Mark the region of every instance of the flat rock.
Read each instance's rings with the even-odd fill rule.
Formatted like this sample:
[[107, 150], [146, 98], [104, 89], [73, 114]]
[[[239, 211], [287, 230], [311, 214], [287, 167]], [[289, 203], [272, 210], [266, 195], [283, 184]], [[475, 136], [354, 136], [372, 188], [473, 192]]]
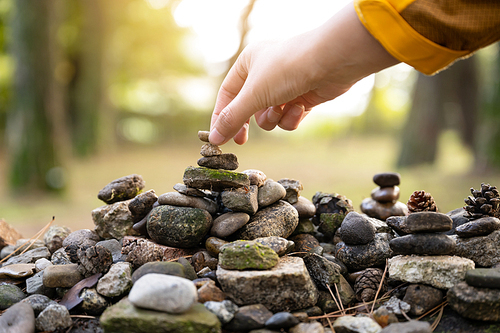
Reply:
[[278, 201], [285, 198], [286, 194], [286, 190], [281, 184], [270, 179], [267, 179], [263, 186], [259, 187], [258, 196], [258, 201], [259, 207], [266, 207], [277, 202]]
[[337, 318], [333, 324], [333, 326], [335, 333], [377, 333], [381, 332], [382, 328], [378, 323], [371, 318], [366, 316], [361, 317], [361, 316], [344, 316]]
[[454, 255], [470, 259], [474, 261], [479, 266], [486, 267], [490, 267], [500, 262], [500, 231], [498, 230], [486, 236], [473, 237], [467, 238], [462, 238], [455, 235], [450, 237], [455, 238], [456, 244]]
[[391, 227], [399, 236], [403, 236], [409, 234], [403, 230], [403, 228], [406, 224], [406, 222], [407, 216], [392, 216], [387, 218], [385, 222], [387, 223], [387, 225]]
[[493, 217], [483, 217], [463, 224], [459, 226], [455, 229], [455, 233], [460, 237], [465, 238], [470, 237], [485, 236], [490, 234], [495, 231], [500, 229], [500, 219]]
[[276, 266], [269, 270], [255, 271], [244, 271], [226, 270], [219, 267], [216, 272], [219, 283], [229, 299], [238, 305], [262, 304], [272, 311], [287, 311], [305, 308], [315, 304], [318, 296], [316, 287], [312, 281], [309, 275], [302, 259], [297, 257], [282, 257]]
[[469, 220], [466, 216], [467, 214], [464, 208], [460, 206], [460, 208], [455, 209], [445, 214], [448, 215], [453, 221], [453, 225], [451, 230], [447, 232], [448, 235], [452, 235], [455, 234], [455, 231], [457, 227], [461, 225], [469, 222]]
[[186, 186], [202, 189], [207, 189], [216, 191], [220, 191], [226, 188], [237, 188], [250, 186], [250, 182], [248, 176], [245, 174], [219, 169], [213, 169], [202, 167], [186, 167], [183, 177], [183, 181]]
[[123, 298], [122, 300], [105, 310], [100, 318], [101, 324], [106, 333], [139, 332], [153, 332], [176, 333], [192, 332], [201, 333], [213, 333], [220, 332], [220, 323], [216, 315], [207, 310], [202, 304], [194, 304], [187, 312], [180, 314], [172, 314], [139, 308], [132, 305], [128, 298]]
[[384, 328], [380, 333], [432, 333], [431, 325], [427, 322], [416, 320], [411, 320], [407, 322], [392, 323]]
[[267, 270], [273, 267], [278, 263], [279, 257], [274, 250], [269, 247], [254, 241], [245, 241], [241, 240], [239, 241], [231, 242], [221, 247], [221, 250], [219, 254], [219, 263], [221, 268], [228, 269], [242, 270], [249, 269]]
[[78, 270], [78, 264], [69, 264], [67, 265], [53, 265], [48, 267], [44, 270], [43, 279], [43, 283], [45, 287], [52, 288], [70, 288], [72, 287], [84, 278]]
[[496, 269], [486, 268], [475, 268], [477, 269], [470, 270], [466, 272], [465, 279], [468, 285], [480, 288], [500, 289], [500, 270]]
[[146, 263], [134, 271], [131, 277], [131, 282], [134, 283], [139, 279], [144, 276], [151, 273], [168, 275], [186, 278], [186, 271], [185, 267], [181, 264], [177, 262], [157, 262], [152, 262]]
[[409, 214], [407, 218], [404, 222], [400, 224], [400, 228], [407, 233], [421, 233], [440, 232], [444, 232], [448, 231], [452, 229], [453, 221], [448, 215], [436, 212], [426, 211]]
[[399, 173], [391, 172], [388, 172], [384, 173], [379, 173], [374, 175], [373, 178], [373, 182], [379, 186], [382, 187], [396, 186], [400, 184], [400, 175]]
[[8, 277], [13, 278], [22, 278], [32, 276], [35, 272], [35, 264], [11, 264], [13, 265], [9, 265], [1, 267], [0, 268], [0, 278], [4, 278]]
[[197, 246], [209, 231], [212, 225], [212, 218], [208, 211], [197, 208], [172, 206], [168, 205], [162, 205], [153, 209], [149, 215], [147, 223], [147, 230], [152, 240], [160, 244], [177, 247], [185, 248], [189, 248]]
[[213, 222], [212, 227], [210, 231], [210, 235], [221, 238], [222, 237], [226, 237], [232, 234], [237, 230], [247, 223], [250, 219], [250, 215], [246, 213], [242, 212], [228, 212], [217, 217]]
[[0, 331], [3, 333], [30, 333], [35, 332], [35, 318], [33, 310], [29, 304], [23, 303], [17, 303], [12, 306], [5, 311], [0, 318]]
[[345, 217], [343, 221], [339, 230], [340, 237], [341, 237], [345, 244], [352, 245], [362, 245], [370, 243], [375, 237], [376, 230], [374, 226], [368, 221], [367, 217], [356, 212], [349, 212]]
[[265, 182], [267, 179], [267, 177], [264, 172], [254, 169], [248, 169], [243, 171], [242, 172], [242, 173], [247, 174], [249, 178], [250, 182], [251, 185], [255, 185], [259, 187], [263, 186]]
[[466, 271], [474, 268], [474, 262], [468, 259], [454, 256], [403, 256], [399, 255], [388, 260], [388, 268], [389, 276], [394, 279], [406, 282], [428, 284], [437, 288], [444, 289], [449, 289], [459, 282], [464, 280]]
[[278, 201], [278, 202], [270, 206], [263, 208], [251, 217], [250, 221], [232, 235], [230, 238], [251, 240], [259, 237], [276, 236], [286, 238], [291, 235], [297, 226], [299, 221], [298, 212], [292, 205], [284, 201]]
[[221, 155], [222, 153], [222, 151], [219, 146], [209, 143], [205, 143], [201, 148], [200, 154], [207, 157], [210, 156], [214, 156]]
[[326, 332], [322, 324], [318, 322], [310, 322], [308, 323], [299, 323], [299, 324], [295, 326], [290, 328], [289, 333], [322, 333]]
[[394, 202], [398, 200], [400, 195], [400, 190], [398, 186], [391, 186], [387, 187], [378, 187], [373, 190], [372, 189], [371, 195], [372, 199], [379, 202]]
[[369, 216], [382, 220], [386, 220], [389, 216], [403, 216], [408, 215], [408, 210], [407, 205], [403, 203], [398, 201], [395, 203], [390, 202], [388, 203], [381, 203], [376, 201], [371, 198], [365, 198], [362, 202], [360, 207], [362, 212]]
[[45, 295], [49, 297], [53, 297], [55, 289], [47, 287], [43, 284], [43, 279], [44, 271], [40, 271], [31, 277], [26, 280], [26, 293], [31, 294], [41, 294]]
[[236, 170], [239, 166], [238, 160], [236, 155], [232, 153], [223, 153], [223, 154], [211, 156], [203, 156], [202, 158], [198, 159], [197, 164], [201, 167], [205, 167], [213, 169]]
[[209, 199], [200, 197], [195, 197], [182, 194], [178, 192], [168, 192], [163, 194], [158, 197], [158, 203], [161, 205], [167, 205], [183, 207], [189, 207], [203, 209], [207, 211], [211, 214], [215, 214], [217, 211], [217, 204], [213, 201]]
[[176, 183], [173, 187], [173, 189], [182, 194], [183, 194], [196, 197], [206, 197], [207, 195], [208, 194], [203, 191], [195, 188], [189, 187], [184, 184], [180, 183]]
[[145, 186], [145, 182], [141, 176], [136, 174], [132, 174], [112, 181], [99, 191], [98, 198], [108, 204], [111, 204], [116, 202], [128, 200], [134, 198]]
[[434, 233], [422, 233], [420, 234], [411, 234], [395, 238], [390, 241], [389, 244], [392, 250], [396, 254], [401, 254], [406, 255], [410, 254], [423, 255], [445, 255], [453, 253], [456, 243], [454, 239], [447, 235]]
[[51, 257], [51, 254], [47, 247], [42, 247], [29, 250], [22, 254], [10, 257], [3, 265], [3, 267], [14, 264], [24, 264], [35, 263], [39, 259], [43, 258], [47, 259]]
[[260, 304], [249, 305], [240, 307], [238, 312], [235, 313], [234, 317], [224, 328], [231, 331], [246, 331], [265, 327], [265, 322], [272, 317], [273, 313], [268, 310], [264, 305]]
[[135, 282], [130, 292], [128, 297], [131, 303], [137, 307], [159, 311], [175, 314], [180, 314], [189, 310], [197, 301], [197, 290], [194, 284], [188, 279], [170, 275], [152, 273], [143, 276]]
[[250, 215], [252, 215], [256, 213], [259, 207], [258, 204], [258, 189], [256, 185], [251, 185], [248, 187], [228, 190], [224, 190], [221, 195], [222, 202], [226, 208], [236, 212], [244, 212]]
[[392, 257], [392, 251], [390, 248], [389, 243], [391, 236], [385, 233], [377, 233], [373, 241], [365, 245], [348, 245], [343, 242], [336, 243], [336, 257], [346, 265], [349, 270], [356, 271], [371, 267], [383, 265], [385, 263], [386, 259]]
[[465, 282], [461, 282], [450, 288], [447, 294], [447, 299], [450, 307], [464, 317], [476, 320], [487, 321], [500, 321], [500, 289], [479, 288], [470, 286]]

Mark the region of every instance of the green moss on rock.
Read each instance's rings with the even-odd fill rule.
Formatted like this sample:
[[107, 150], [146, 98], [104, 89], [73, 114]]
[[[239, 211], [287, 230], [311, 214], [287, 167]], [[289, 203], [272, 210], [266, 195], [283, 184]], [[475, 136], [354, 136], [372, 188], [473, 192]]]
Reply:
[[240, 240], [224, 245], [221, 249], [219, 256], [219, 262], [221, 267], [225, 269], [241, 270], [248, 269], [255, 269], [264, 270], [269, 269], [277, 265], [279, 258], [275, 251], [269, 247], [254, 241], [246, 241]]
[[200, 189], [221, 190], [225, 188], [238, 188], [251, 185], [247, 174], [240, 173], [221, 169], [213, 169], [202, 167], [194, 167], [190, 166], [185, 169], [183, 178], [184, 184], [190, 187], [198, 188]]

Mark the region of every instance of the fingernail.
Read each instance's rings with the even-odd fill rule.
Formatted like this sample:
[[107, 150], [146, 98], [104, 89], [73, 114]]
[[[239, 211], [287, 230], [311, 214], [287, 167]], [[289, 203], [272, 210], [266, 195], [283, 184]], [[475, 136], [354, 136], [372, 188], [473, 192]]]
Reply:
[[216, 128], [215, 128], [211, 130], [209, 136], [209, 142], [215, 145], [220, 145], [224, 143], [225, 139], [225, 137], [220, 134]]
[[281, 114], [277, 113], [273, 108], [269, 108], [271, 109], [267, 112], [267, 120], [272, 123], [276, 123], [280, 120], [281, 116]]
[[302, 115], [302, 114], [305, 110], [305, 109], [304, 105], [300, 104], [296, 104], [294, 105], [293, 105], [290, 111], [294, 116], [298, 116]]

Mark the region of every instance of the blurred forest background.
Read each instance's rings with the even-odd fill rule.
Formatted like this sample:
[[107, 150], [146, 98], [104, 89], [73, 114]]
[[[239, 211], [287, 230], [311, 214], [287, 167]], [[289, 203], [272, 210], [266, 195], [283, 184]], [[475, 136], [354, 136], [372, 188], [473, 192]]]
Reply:
[[[142, 174], [148, 187], [160, 194], [171, 190], [174, 184], [181, 181], [185, 167], [196, 164], [201, 144], [197, 139], [197, 130], [207, 130], [216, 94], [224, 75], [246, 44], [259, 39], [291, 36], [318, 26], [348, 1], [290, 1], [264, 0], [75, 0], [0, 0], [0, 217], [29, 237], [56, 216], [56, 224], [69, 226], [74, 230], [93, 227], [89, 211], [103, 204], [97, 200], [97, 192], [110, 181], [131, 173]], [[402, 176], [400, 201], [406, 202], [413, 190], [425, 190], [433, 195], [441, 211], [445, 212], [462, 206], [470, 187], [478, 188], [481, 182], [500, 185], [500, 52], [497, 43], [435, 76], [427, 77], [402, 64], [362, 80], [344, 96], [316, 108], [295, 132], [262, 131], [253, 123], [249, 142], [241, 147], [230, 143], [221, 148], [238, 155], [241, 170], [252, 168], [262, 170], [272, 179], [291, 178], [302, 180], [305, 195], [310, 200], [316, 191], [341, 193], [351, 199], [357, 207], [376, 185], [371, 182], [373, 174], [386, 171], [399, 171]]]

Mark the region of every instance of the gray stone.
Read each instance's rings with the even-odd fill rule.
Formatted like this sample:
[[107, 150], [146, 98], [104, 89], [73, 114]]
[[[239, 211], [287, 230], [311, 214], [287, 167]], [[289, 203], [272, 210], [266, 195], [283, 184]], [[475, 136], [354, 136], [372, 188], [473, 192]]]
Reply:
[[136, 197], [129, 201], [128, 208], [131, 213], [133, 222], [135, 223], [141, 221], [149, 212], [153, 207], [154, 203], [158, 200], [158, 198], [154, 190], [152, 189], [145, 192], [138, 194]]
[[403, 230], [402, 226], [406, 225], [406, 222], [407, 216], [391, 216], [386, 219], [386, 221], [387, 225], [391, 227], [399, 236], [403, 236], [409, 234]]
[[456, 240], [456, 245], [454, 255], [470, 259], [474, 261], [479, 266], [486, 267], [490, 267], [500, 262], [500, 230], [497, 230], [486, 236], [473, 237], [467, 238], [462, 238], [455, 236], [450, 236]]
[[47, 259], [51, 257], [51, 254], [47, 247], [43, 246], [45, 247], [34, 248], [36, 249], [29, 250], [22, 254], [10, 257], [3, 265], [4, 266], [15, 264], [24, 264], [35, 263], [38, 259], [45, 258]]
[[0, 278], [4, 278], [8, 277], [13, 278], [23, 278], [31, 276], [35, 273], [35, 264], [14, 264], [6, 266], [0, 267]]
[[409, 304], [401, 300], [395, 296], [392, 296], [389, 300], [380, 306], [386, 309], [387, 309], [389, 313], [393, 313], [397, 315], [402, 315], [403, 312], [406, 313], [410, 312], [410, 308], [411, 308]]
[[214, 156], [221, 155], [222, 153], [222, 151], [219, 146], [209, 143], [205, 144], [201, 147], [200, 155], [201, 154], [203, 156]]
[[217, 277], [222, 289], [230, 299], [238, 305], [258, 304], [262, 304], [272, 311], [287, 311], [305, 308], [314, 305], [318, 299], [317, 290], [309, 275], [302, 259], [297, 257], [281, 257], [277, 265], [270, 270], [254, 271], [244, 271], [226, 270], [222, 268], [217, 269]]
[[259, 187], [263, 186], [265, 182], [267, 179], [267, 177], [262, 171], [254, 169], [248, 169], [241, 172], [247, 175], [248, 175], [250, 181], [250, 185], [255, 185]]
[[383, 187], [396, 186], [400, 184], [400, 175], [399, 173], [391, 172], [388, 172], [384, 173], [379, 173], [374, 175], [373, 178], [373, 182], [381, 187]]
[[44, 235], [44, 239], [43, 240], [45, 245], [52, 254], [58, 249], [62, 247], [63, 240], [68, 236], [71, 232], [70, 228], [63, 226], [59, 226], [55, 225], [50, 227]]
[[51, 297], [54, 295], [55, 289], [53, 288], [46, 287], [43, 283], [43, 279], [44, 271], [40, 271], [31, 277], [26, 280], [26, 292], [29, 294], [42, 294]]
[[181, 264], [176, 262], [160, 261], [149, 262], [144, 264], [134, 271], [131, 278], [133, 284], [139, 279], [147, 274], [155, 273], [156, 274], [162, 274], [176, 276], [185, 278], [186, 274], [184, 266]]
[[432, 333], [432, 329], [430, 323], [423, 321], [415, 320], [411, 320], [407, 322], [393, 323], [385, 327], [380, 333]]
[[387, 187], [378, 187], [373, 190], [372, 189], [371, 195], [372, 199], [376, 201], [384, 203], [385, 202], [394, 202], [398, 200], [400, 195], [400, 190], [398, 186], [391, 186]]
[[220, 332], [220, 323], [216, 315], [207, 310], [202, 304], [196, 304], [186, 312], [181, 314], [171, 314], [162, 312], [143, 309], [133, 306], [128, 298], [123, 298], [121, 301], [105, 310], [100, 318], [101, 324], [106, 333], [141, 332], [183, 333], [185, 332], [208, 333], [213, 333]]
[[500, 289], [479, 288], [470, 286], [465, 282], [461, 282], [450, 288], [447, 294], [447, 299], [450, 307], [464, 317], [475, 320], [488, 321], [500, 321]]
[[194, 280], [198, 278], [198, 277], [194, 268], [192, 264], [186, 258], [182, 257], [181, 257], [179, 258], [178, 258], [177, 262], [183, 266], [185, 270], [185, 278], [189, 279], [190, 280]]
[[282, 329], [280, 328], [286, 329], [296, 325], [299, 324], [299, 321], [295, 316], [288, 312], [280, 312], [276, 313], [264, 323], [267, 328], [274, 329]]
[[208, 211], [199, 208], [183, 207], [179, 207], [167, 205], [162, 205], [153, 209], [148, 217], [147, 228], [149, 234], [154, 241], [160, 244], [176, 247], [188, 248], [197, 246], [209, 231], [212, 225], [212, 218]]
[[318, 322], [311, 322], [309, 323], [300, 323], [294, 327], [290, 328], [289, 333], [324, 333], [325, 331], [323, 326]]
[[408, 215], [408, 210], [407, 205], [403, 203], [398, 201], [395, 203], [390, 202], [388, 203], [381, 203], [376, 201], [371, 198], [365, 198], [361, 203], [361, 211], [371, 217], [377, 218], [378, 219], [385, 220], [389, 217], [394, 216], [403, 216]]
[[96, 288], [97, 292], [102, 295], [108, 297], [114, 297], [123, 295], [129, 291], [132, 286], [132, 280], [131, 276], [132, 270], [132, 265], [127, 262], [119, 262], [121, 263], [116, 263], [111, 266], [109, 271], [102, 277], [100, 278]]
[[113, 262], [115, 263], [120, 261], [124, 261], [125, 257], [126, 256], [123, 256], [121, 252], [122, 246], [120, 242], [116, 239], [109, 239], [107, 240], [101, 241], [96, 243], [96, 246], [101, 246], [107, 249], [111, 252], [113, 258]]
[[173, 187], [173, 189], [182, 194], [197, 197], [206, 197], [207, 195], [208, 194], [203, 191], [195, 188], [189, 187], [184, 184], [180, 183], [176, 183]]
[[198, 131], [198, 138], [203, 142], [207, 142], [208, 144], [209, 140], [209, 136], [210, 132], [208, 131]]
[[74, 245], [78, 247], [89, 246], [94, 246], [100, 239], [99, 235], [94, 231], [87, 229], [81, 229], [73, 232], [68, 235], [63, 241], [62, 247], [66, 247], [70, 245]]
[[45, 258], [40, 258], [42, 259], [38, 259], [35, 263], [35, 268], [36, 272], [42, 271], [43, 270], [49, 266], [53, 265], [51, 261]]
[[379, 233], [375, 235], [374, 240], [368, 244], [364, 245], [346, 245], [343, 241], [336, 244], [336, 257], [344, 263], [349, 270], [356, 271], [371, 267], [383, 265], [385, 263], [386, 259], [392, 257], [392, 251], [389, 246], [389, 242], [392, 237], [386, 233]]
[[244, 212], [250, 215], [252, 215], [256, 213], [258, 209], [258, 203], [257, 199], [258, 193], [258, 189], [256, 185], [252, 185], [242, 188], [236, 189], [224, 190], [221, 195], [222, 202], [226, 208], [236, 212]]
[[3, 310], [8, 308], [14, 304], [20, 301], [26, 297], [25, 293], [18, 287], [15, 285], [7, 284], [4, 284], [0, 285], [0, 310]]
[[453, 221], [448, 215], [436, 212], [426, 211], [421, 212], [411, 213], [400, 227], [404, 232], [409, 233], [423, 233], [440, 232], [444, 232], [448, 231], [452, 229]]
[[222, 324], [226, 324], [232, 320], [236, 312], [238, 312], [239, 308], [236, 304], [228, 300], [225, 300], [221, 302], [209, 301], [204, 303], [204, 306], [211, 312], [215, 314]]
[[250, 186], [250, 182], [248, 176], [244, 174], [226, 170], [218, 169], [213, 169], [202, 167], [187, 167], [184, 172], [183, 179], [184, 184], [190, 187], [201, 189], [205, 189], [217, 191], [220, 191], [226, 188], [237, 188]]
[[161, 205], [167, 205], [183, 207], [189, 207], [203, 209], [207, 211], [211, 214], [215, 214], [217, 211], [217, 204], [213, 201], [207, 198], [195, 197], [186, 195], [176, 192], [168, 192], [163, 194], [158, 197], [158, 203]]
[[287, 253], [294, 244], [293, 242], [281, 237], [275, 236], [271, 236], [267, 237], [262, 237], [254, 239], [254, 241], [266, 246], [270, 247], [273, 250], [280, 256], [282, 256]]
[[405, 255], [409, 254], [424, 255], [444, 255], [453, 253], [455, 249], [456, 243], [454, 239], [447, 235], [434, 233], [423, 233], [419, 234], [411, 234], [395, 238], [390, 241], [389, 244], [392, 250], [396, 254], [401, 254]]
[[366, 217], [356, 212], [349, 212], [345, 217], [343, 221], [339, 230], [340, 236], [345, 244], [352, 245], [362, 245], [367, 244], [374, 240], [376, 231], [375, 227], [370, 223]]
[[57, 250], [53, 253], [51, 257], [51, 261], [53, 265], [64, 265], [73, 264], [70, 259], [68, 254], [66, 252], [64, 247]]
[[286, 238], [291, 235], [295, 228], [297, 227], [299, 219], [297, 210], [294, 209], [292, 205], [284, 201], [278, 201], [277, 203], [259, 210], [256, 214], [251, 217], [251, 220], [230, 237], [234, 239], [249, 239], [249, 240], [261, 237], [276, 236]]
[[223, 154], [212, 156], [205, 156], [197, 160], [197, 164], [201, 167], [205, 167], [213, 169], [236, 170], [239, 166], [238, 160], [236, 155], [232, 153], [223, 153]]
[[95, 288], [85, 288], [80, 292], [79, 296], [82, 301], [80, 304], [80, 309], [87, 314], [97, 316], [101, 314], [109, 305], [108, 300], [98, 293]]
[[179, 314], [188, 311], [197, 301], [197, 290], [195, 286], [190, 280], [175, 276], [152, 273], [143, 276], [135, 282], [130, 292], [128, 297], [131, 303], [137, 307], [170, 313]]
[[35, 318], [33, 310], [29, 304], [23, 303], [17, 303], [12, 306], [0, 316], [0, 332], [5, 333], [31, 333], [35, 332]]
[[393, 279], [406, 282], [428, 284], [441, 289], [448, 289], [452, 287], [456, 284], [464, 280], [466, 271], [474, 268], [474, 262], [468, 259], [454, 256], [396, 256], [388, 260], [388, 268], [389, 276]]
[[247, 223], [250, 219], [250, 215], [246, 213], [242, 212], [228, 212], [217, 217], [213, 222], [212, 227], [210, 231], [210, 235], [221, 238], [226, 237], [232, 234], [237, 230]]
[[93, 221], [96, 226], [95, 231], [101, 238], [106, 239], [114, 238], [116, 239], [120, 239], [128, 235], [140, 235], [137, 231], [133, 229], [134, 221], [131, 213], [128, 208], [130, 200], [126, 201], [122, 201], [99, 207], [91, 211]]
[[234, 317], [224, 328], [230, 331], [244, 331], [262, 328], [264, 327], [267, 320], [272, 317], [273, 313], [268, 310], [264, 305], [260, 304], [255, 304], [251, 305], [240, 307], [238, 312], [234, 316]]
[[299, 195], [300, 197], [300, 193], [303, 189], [303, 186], [299, 180], [290, 179], [286, 178], [284, 178], [277, 181], [284, 187], [286, 191], [286, 195], [284, 199], [283, 199], [291, 204], [295, 204], [298, 200]]
[[0, 252], [0, 259], [3, 259], [10, 255], [16, 250], [14, 245], [8, 245], [4, 247], [3, 247]]
[[36, 248], [46, 247], [45, 243], [43, 240], [37, 239], [18, 239], [15, 244], [15, 248], [18, 254], [27, 249], [29, 250], [38, 249]]
[[485, 236], [490, 234], [495, 231], [500, 229], [500, 219], [493, 217], [483, 217], [461, 225], [456, 228], [455, 232], [458, 236], [463, 238], [470, 237]]
[[39, 314], [35, 322], [37, 331], [54, 331], [57, 329], [65, 329], [71, 326], [73, 322], [68, 311], [66, 307], [58, 304], [51, 304]]
[[386, 222], [376, 218], [370, 217], [364, 214], [361, 216], [365, 216], [370, 223], [375, 227], [376, 233], [388, 233], [392, 234], [393, 232], [393, 230]]
[[259, 187], [258, 196], [258, 201], [259, 207], [266, 207], [277, 202], [278, 201], [285, 198], [286, 194], [286, 189], [280, 184], [270, 179], [267, 179], [262, 187]]
[[222, 246], [219, 256], [219, 263], [222, 268], [231, 270], [232, 269], [240, 270], [251, 269], [266, 270], [274, 267], [278, 263], [279, 257], [274, 250], [269, 247], [254, 241], [248, 241], [240, 240]]
[[340, 272], [341, 268], [336, 264], [323, 257], [312, 253], [308, 253], [303, 258], [304, 262], [311, 277], [318, 288], [322, 290], [328, 290], [328, 286], [333, 286], [334, 284], [339, 282], [340, 276]]
[[293, 204], [293, 207], [298, 211], [299, 217], [299, 218], [303, 219], [307, 219], [311, 218], [315, 215], [316, 211], [316, 207], [315, 206], [311, 201], [306, 198], [302, 196], [299, 196], [297, 202]]
[[44, 270], [43, 279], [43, 283], [45, 287], [52, 288], [70, 288], [72, 287], [84, 278], [78, 270], [78, 264], [70, 264], [68, 265], [53, 265], [48, 267]]
[[467, 271], [465, 275], [465, 280], [468, 285], [480, 288], [485, 288], [500, 289], [500, 270], [498, 269], [481, 268], [477, 268], [472, 270]]
[[466, 212], [464, 208], [462, 207], [455, 209], [445, 214], [448, 215], [453, 220], [453, 224], [452, 229], [445, 234], [451, 235], [455, 234], [455, 231], [457, 227], [461, 225], [469, 222], [469, 220], [466, 216], [465, 217], [466, 213]]
[[47, 307], [52, 304], [56, 304], [58, 303], [52, 300], [48, 297], [44, 295], [38, 294], [33, 294], [23, 299], [20, 303], [25, 303], [29, 305], [30, 305], [34, 312], [36, 318], [46, 307]]
[[133, 174], [123, 177], [119, 178], [106, 185], [103, 189], [100, 190], [98, 194], [98, 198], [108, 204], [116, 203], [116, 202], [128, 200], [134, 198], [145, 186], [145, 182], [140, 175]]
[[411, 284], [406, 290], [405, 297], [404, 295], [403, 301], [407, 303], [411, 306], [409, 314], [416, 316], [420, 316], [432, 309], [438, 305], [443, 301], [444, 294], [442, 290], [427, 285], [419, 284]]
[[375, 321], [371, 318], [366, 316], [344, 316], [337, 318], [333, 324], [333, 326], [335, 333], [378, 333], [382, 331], [382, 327]]

